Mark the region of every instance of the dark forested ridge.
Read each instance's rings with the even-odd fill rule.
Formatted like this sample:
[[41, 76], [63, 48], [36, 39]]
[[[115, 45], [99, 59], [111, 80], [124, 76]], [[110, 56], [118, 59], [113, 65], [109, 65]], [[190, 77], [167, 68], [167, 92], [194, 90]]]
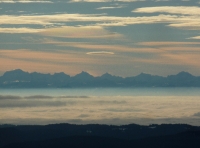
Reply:
[[44, 74], [35, 72], [31, 73], [25, 72], [19, 69], [11, 71], [9, 71], [4, 73], [4, 75], [0, 77], [0, 88], [67, 88], [82, 87], [80, 88], [89, 87], [200, 87], [200, 77], [194, 76], [189, 73], [185, 72], [181, 72], [176, 75], [170, 75], [166, 77], [159, 76], [142, 73], [140, 75], [136, 76], [123, 78], [118, 76], [114, 76], [107, 73], [103, 74], [102, 76], [96, 77], [95, 77], [91, 75], [86, 72], [82, 72], [72, 77], [62, 72], [60, 73], [56, 73], [52, 75], [50, 74]]
[[106, 148], [110, 147], [115, 148], [121, 147], [126, 148], [132, 147], [141, 148], [180, 148], [178, 147], [184, 148], [189, 147], [196, 148], [200, 148], [200, 127], [197, 127], [184, 124], [168, 124], [156, 125], [142, 126], [134, 124], [117, 126], [111, 125], [94, 125], [96, 124], [86, 125], [58, 124], [52, 125], [38, 126], [34, 125], [25, 126], [1, 125], [0, 128], [0, 148], [53, 148], [57, 147], [61, 148], [68, 147], [79, 148], [77, 147], [86, 148]]

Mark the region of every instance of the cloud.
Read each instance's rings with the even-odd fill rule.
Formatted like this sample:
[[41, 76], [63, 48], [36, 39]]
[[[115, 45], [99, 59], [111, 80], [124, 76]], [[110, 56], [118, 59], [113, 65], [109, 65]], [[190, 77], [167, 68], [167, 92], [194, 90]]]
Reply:
[[40, 32], [40, 34], [48, 36], [64, 37], [67, 38], [113, 38], [118, 38], [122, 36], [122, 35], [112, 32], [110, 32], [106, 30], [102, 27], [98, 26], [84, 26], [80, 27], [68, 26], [64, 26], [66, 27], [54, 28], [47, 29], [44, 31]]
[[90, 98], [90, 96], [60, 96], [55, 98], [84, 98], [82, 99], [86, 98]]
[[[24, 49], [21, 49], [17, 50], [0, 50], [1, 57], [0, 58], [7, 59], [23, 61], [30, 62], [34, 62], [42, 64], [43, 63], [57, 63], [62, 64], [73, 63], [77, 63], [81, 61], [82, 62], [91, 63], [86, 58], [85, 60], [85, 56], [80, 53], [78, 54], [76, 54], [64, 51], [60, 52], [48, 51], [35, 51]], [[92, 60], [91, 58], [90, 60]]]
[[116, 104], [114, 105], [121, 104], [125, 104], [128, 102], [126, 101], [122, 100], [124, 101], [119, 101], [115, 100], [109, 101], [102, 100], [100, 101], [96, 101], [93, 103], [101, 105], [103, 104], [103, 105], [107, 104], [111, 104], [113, 105]]
[[[124, 112], [137, 112], [137, 110], [131, 109], [126, 109], [112, 108], [107, 108], [109, 109], [105, 109], [105, 111], [114, 112], [121, 112], [119, 113]], [[139, 110], [138, 109], [138, 111], [139, 111]]]
[[66, 102], [60, 101], [49, 101], [33, 100], [11, 100], [13, 101], [9, 100], [3, 100], [5, 101], [0, 101], [0, 107], [2, 108], [6, 108], [21, 107], [46, 107], [61, 106], [65, 106], [66, 104]]
[[115, 53], [113, 52], [109, 52], [103, 51], [99, 51], [97, 52], [88, 52], [85, 54], [92, 55], [111, 55]]
[[38, 95], [33, 95], [35, 96], [31, 96], [23, 97], [26, 99], [52, 99], [54, 97], [50, 96]]
[[4, 100], [8, 99], [6, 100], [12, 99], [10, 100], [15, 99], [55, 99], [53, 98], [61, 99], [65, 99], [68, 98], [66, 99], [73, 98], [84, 98], [82, 99], [87, 98], [91, 98], [88, 96], [54, 96], [40, 95], [27, 96], [23, 97], [10, 95], [0, 95], [0, 100]]
[[[125, 62], [127, 62], [124, 60], [122, 61], [120, 60], [125, 58], [121, 57], [119, 61], [119, 56], [119, 55], [112, 56], [112, 58], [111, 58], [107, 56], [98, 56], [100, 57], [93, 56], [89, 56], [85, 53], [92, 49], [85, 49], [85, 48], [77, 50], [71, 50], [70, 46], [66, 47], [63, 48], [66, 50], [45, 50], [41, 49], [41, 51], [24, 49], [12, 50], [7, 50], [1, 49], [0, 52], [0, 67], [6, 71], [10, 70], [11, 69], [16, 69], [16, 67], [31, 72], [35, 71], [45, 73], [54, 73], [60, 71], [62, 68], [62, 72], [72, 75], [79, 73], [83, 70], [89, 72], [93, 74], [95, 67], [98, 67], [97, 70], [99, 70], [99, 67], [103, 67], [102, 65], [107, 65], [106, 67], [110, 65], [116, 65], [116, 62], [121, 63], [118, 61]], [[50, 43], [52, 44], [56, 44], [57, 46], [57, 43]], [[72, 43], [76, 45], [76, 42]]]
[[129, 2], [145, 2], [147, 0], [115, 0], [113, 1], [120, 2], [126, 2], [124, 3]]
[[[103, 14], [94, 15], [92, 14], [55, 14], [51, 15], [22, 15], [18, 16], [10, 15], [1, 15], [0, 18], [0, 24], [31, 24], [44, 25], [42, 26], [49, 25], [53, 25], [57, 26], [64, 25], [61, 23], [70, 22], [88, 22], [91, 24], [91, 22], [95, 22], [101, 24], [104, 26], [107, 24], [111, 26], [117, 23], [122, 26], [125, 25], [136, 24], [140, 24], [157, 23], [171, 21], [175, 21], [178, 19], [182, 19], [177, 16], [165, 15], [164, 15], [144, 17], [125, 17], [111, 16], [107, 16]], [[93, 26], [96, 24], [93, 25], [86, 25], [86, 27], [80, 27], [76, 29], [85, 29], [89, 28], [96, 29], [100, 29], [100, 25]], [[59, 28], [66, 29], [70, 27], [68, 27], [63, 27]], [[60, 29], [55, 27], [53, 28], [49, 28], [52, 29]], [[70, 28], [73, 29], [73, 28], [74, 27]]]
[[0, 33], [37, 33], [42, 31], [45, 29], [41, 29], [27, 28], [0, 28]]
[[87, 2], [96, 3], [94, 2], [99, 3], [113, 2], [126, 2], [124, 3], [129, 2], [142, 2], [147, 0], [72, 0], [69, 2]]
[[176, 65], [182, 67], [184, 63], [185, 68], [186, 67], [199, 68], [200, 56], [199, 47], [162, 47], [158, 48], [162, 51], [161, 53], [156, 56], [158, 57], [150, 58], [135, 58], [134, 57], [133, 62], [141, 62], [149, 64], [164, 65]]
[[145, 7], [136, 9], [131, 12], [140, 13], [159, 13], [157, 12], [164, 13], [175, 14], [190, 15], [195, 15], [199, 16], [200, 14], [197, 12], [200, 12], [200, 7], [192, 6], [161, 6], [157, 7]]
[[193, 115], [194, 116], [200, 117], [200, 112], [198, 112]]
[[194, 19], [193, 22], [181, 23], [177, 23], [167, 25], [170, 27], [180, 28], [188, 30], [200, 30], [199, 18], [196, 19], [199, 19], [195, 21]]
[[66, 99], [88, 99], [91, 97], [87, 96], [53, 96], [37, 95], [21, 97], [21, 96], [2, 95], [1, 95], [0, 96], [0, 107], [5, 108], [22, 107], [22, 108], [29, 107], [53, 107], [64, 106], [71, 105], [69, 106], [76, 105], [78, 102], [75, 100], [63, 100]]
[[77, 117], [84, 118], [86, 118], [90, 116], [91, 115], [85, 114], [81, 114]]
[[139, 44], [137, 45], [150, 46], [181, 46], [185, 45], [189, 46], [194, 45], [199, 45], [200, 43], [198, 42], [141, 42], [136, 44]]
[[[45, 35], [51, 36], [55, 35], [63, 37], [74, 38], [83, 38], [83, 36], [90, 38], [118, 37], [121, 37], [122, 35], [114, 32], [110, 32], [105, 29], [105, 27], [120, 26], [124, 26], [138, 24], [147, 24], [164, 23], [168, 23], [168, 27], [172, 27], [197, 30], [200, 28], [200, 15], [195, 15], [197, 14], [191, 12], [191, 15], [166, 15], [160, 14], [156, 16], [125, 17], [113, 16], [108, 16], [104, 14], [64, 14], [42, 15], [21, 15], [17, 16], [13, 15], [0, 15], [0, 24], [9, 25], [7, 24], [18, 25], [16, 24], [25, 25], [41, 25], [41, 29], [27, 28], [26, 27], [20, 28], [1, 28], [1, 32], [25, 33], [25, 32], [29, 33], [33, 33], [40, 32]], [[138, 8], [132, 12], [156, 12], [162, 11], [162, 7], [158, 9], [154, 10], [153, 7], [146, 7], [142, 8]], [[73, 22], [80, 23], [84, 22], [86, 26], [65, 26], [68, 22]], [[180, 9], [178, 12], [183, 13]], [[186, 8], [191, 9], [191, 6]]]
[[99, 10], [110, 9], [114, 9], [123, 8], [125, 6], [111, 6], [109, 7], [103, 7], [95, 8]]
[[[0, 100], [1, 111], [0, 122], [10, 122], [11, 120], [19, 123], [40, 124], [42, 119], [47, 124], [51, 123], [52, 121], [57, 122], [74, 122], [82, 124], [87, 122], [88, 123], [124, 124], [133, 122], [143, 124], [154, 122], [157, 123], [171, 123], [175, 121], [178, 122], [182, 121], [187, 118], [183, 123], [191, 123], [192, 121], [199, 125], [199, 117], [198, 115], [200, 102], [198, 96], [167, 96], [153, 95], [151, 96], [103, 96], [99, 97], [95, 96], [91, 96], [91, 98], [87, 99], [69, 99], [65, 100], [60, 98], [54, 100], [50, 99], [49, 101], [45, 100], [29, 100], [31, 99], [23, 100], [10, 100], [6, 104], [5, 100]], [[1, 106], [5, 105], [10, 105], [6, 107], [1, 107]], [[59, 101], [61, 102], [56, 102], [55, 100]], [[53, 104], [47, 104], [51, 102]], [[198, 119], [198, 121], [194, 120]]]
[[108, 2], [112, 2], [112, 0], [72, 0], [69, 2], [88, 2], [97, 3]]
[[[44, 73], [48, 72], [52, 73], [60, 71], [62, 68], [62, 71], [72, 75], [76, 74], [80, 72], [80, 69], [84, 70], [89, 70], [85, 68], [87, 68], [94, 65], [94, 63], [98, 65], [103, 64], [107, 63], [101, 60], [103, 59], [98, 59], [91, 56], [87, 56], [83, 50], [83, 52], [69, 51], [66, 47], [66, 51], [62, 51], [58, 50], [54, 51], [49, 50], [45, 51], [37, 51], [25, 49], [11, 50], [5, 50], [1, 49], [0, 52], [0, 67], [5, 70], [16, 69], [16, 67], [23, 69], [27, 71], [33, 71], [44, 72]], [[84, 64], [84, 69], [82, 67]], [[76, 67], [76, 69], [73, 68]]]
[[190, 39], [200, 40], [200, 36], [197, 36], [193, 37], [187, 38]]
[[[153, 48], [138, 48], [126, 46], [120, 45], [116, 45], [118, 44], [114, 45], [98, 44], [83, 42], [67, 42], [51, 41], [46, 41], [43, 43], [50, 44], [55, 44], [59, 46], [73, 47], [85, 49], [90, 50], [97, 50], [99, 51], [96, 51], [98, 54], [100, 49], [101, 50], [105, 50], [107, 51], [106, 52], [110, 52], [110, 54], [117, 52], [121, 52], [126, 53], [124, 52], [141, 53], [155, 53], [160, 51], [160, 50]], [[90, 54], [94, 52], [94, 51], [93, 52], [89, 52]], [[101, 51], [100, 51], [101, 54], [103, 52]], [[104, 52], [105, 52], [105, 51], [102, 51]]]
[[0, 95], [0, 100], [2, 100], [6, 99], [4, 100], [9, 99], [23, 99], [19, 96], [15, 96], [9, 95], [3, 96], [5, 95]]
[[[171, 15], [165, 15], [162, 14], [164, 18], [160, 18], [157, 23], [160, 22], [165, 22], [170, 24], [167, 26], [171, 27], [180, 28], [190, 30], [199, 30], [200, 28], [200, 15], [198, 12], [200, 11], [200, 7], [194, 6], [162, 6], [158, 7], [148, 7], [138, 8], [132, 11], [132, 12], [137, 13], [167, 13]], [[176, 16], [176, 19], [173, 20], [173, 16], [175, 18]], [[175, 13], [177, 15], [174, 15]], [[159, 15], [161, 16], [161, 14]], [[170, 14], [174, 14], [172, 15]], [[154, 23], [156, 23], [155, 21]], [[149, 18], [150, 20], [150, 17]]]
[[54, 3], [52, 1], [40, 0], [0, 0], [0, 3]]

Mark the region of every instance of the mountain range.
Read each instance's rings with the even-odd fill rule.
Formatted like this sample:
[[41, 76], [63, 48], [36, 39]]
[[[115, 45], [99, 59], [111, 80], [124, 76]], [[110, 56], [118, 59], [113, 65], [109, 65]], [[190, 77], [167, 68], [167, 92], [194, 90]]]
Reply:
[[62, 72], [53, 74], [54, 75], [48, 74], [38, 73], [36, 72], [30, 73], [23, 71], [19, 69], [15, 69], [17, 70], [8, 71], [3, 74], [0, 78], [0, 88], [71, 88], [82, 87], [80, 88], [89, 87], [200, 87], [200, 76], [194, 76], [187, 72], [183, 71], [175, 75], [170, 75], [166, 77], [142, 73], [136, 76], [123, 78], [124, 77], [114, 76], [108, 73], [106, 73], [101, 76], [95, 77], [84, 71], [74, 76], [71, 76], [66, 74]]

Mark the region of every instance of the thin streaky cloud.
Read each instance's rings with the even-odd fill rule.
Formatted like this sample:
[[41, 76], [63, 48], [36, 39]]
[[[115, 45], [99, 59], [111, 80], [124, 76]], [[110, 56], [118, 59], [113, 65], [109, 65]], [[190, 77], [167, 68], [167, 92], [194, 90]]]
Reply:
[[199, 13], [200, 11], [200, 7], [194, 6], [162, 6], [158, 7], [148, 7], [138, 8], [132, 11], [132, 12], [139, 13], [159, 13], [157, 12], [164, 13], [175, 14], [190, 15], [200, 15]]
[[23, 107], [23, 108], [30, 107], [47, 107], [62, 106], [66, 106], [67, 103], [63, 101], [48, 101], [34, 100], [36, 101], [32, 100], [27, 100], [29, 101], [25, 100], [21, 101], [17, 100], [16, 102], [16, 100], [12, 100], [12, 102], [10, 101], [5, 101], [4, 99], [3, 103], [1, 100], [0, 105], [0, 107], [3, 108], [8, 108]]
[[138, 45], [151, 46], [176, 46], [191, 45], [200, 45], [200, 42], [141, 42], [137, 43]]
[[52, 1], [38, 0], [16, 0], [18, 1], [14, 0], [0, 0], [0, 3], [54, 3]]
[[103, 27], [99, 26], [84, 26], [78, 27], [70, 26], [66, 26], [64, 27], [56, 28], [52, 28], [46, 29], [43, 31], [39, 33], [46, 36], [47, 36], [65, 37], [66, 38], [112, 38], [120, 38], [124, 37], [120, 34], [114, 32], [110, 32], [104, 29]]
[[126, 2], [124, 3], [129, 2], [146, 2], [148, 0], [113, 0], [116, 2]]
[[28, 28], [0, 28], [0, 33], [12, 33], [10, 34], [19, 33], [36, 33], [44, 31], [44, 29], [40, 29]]
[[[45, 63], [66, 64], [78, 63], [80, 62], [85, 63], [85, 62], [89, 64], [90, 63], [94, 60], [90, 59], [85, 59], [85, 57], [82, 53], [76, 52], [71, 53], [68, 51], [59, 52], [59, 50], [56, 51], [58, 52], [52, 51], [37, 51], [26, 49], [19, 49], [17, 50], [0, 50], [0, 54], [1, 56], [0, 58], [4, 58], [16, 60], [21, 61], [31, 62], [38, 63]], [[2, 59], [1, 62], [3, 61]]]
[[200, 21], [199, 17], [196, 21], [192, 22], [180, 23], [176, 23], [167, 25], [167, 26], [175, 28], [179, 28], [189, 30], [200, 30]]
[[[31, 16], [25, 15], [16, 16], [12, 15], [4, 15], [0, 16], [0, 24], [4, 25], [13, 24], [22, 24], [26, 25], [30, 24], [39, 25], [45, 26], [42, 28], [43, 30], [46, 25], [49, 26], [54, 26], [54, 28], [50, 28], [48, 29], [53, 29], [57, 26], [64, 26], [63, 23], [72, 22], [77, 22], [75, 23], [83, 22], [88, 23], [84, 26], [93, 28], [94, 27], [104, 27], [121, 26], [125, 26], [139, 24], [149, 24], [164, 23], [168, 23], [170, 27], [182, 28], [184, 27], [189, 30], [192, 29], [200, 27], [200, 16], [195, 15], [195, 16], [181, 15], [183, 16], [175, 15], [160, 15], [154, 16], [132, 17], [128, 17], [108, 16], [100, 14], [93, 15], [89, 14], [55, 14], [53, 15], [29, 15]], [[76, 26], [71, 26], [74, 27]]]
[[4, 100], [13, 99], [21, 99], [23, 98], [19, 96], [7, 95], [0, 95], [0, 100]]
[[108, 7], [103, 7], [95, 8], [99, 10], [110, 9], [115, 9], [124, 8], [124, 6], [117, 6], [113, 7], [115, 6], [112, 6]]
[[97, 44], [92, 43], [76, 42], [64, 42], [52, 41], [48, 41], [43, 43], [49, 44], [53, 44], [59, 46], [73, 47], [85, 49], [90, 50], [105, 50], [111, 52], [115, 52], [132, 53], [130, 52], [135, 53], [154, 53], [163, 52], [155, 48], [138, 48], [122, 45], [116, 45], [118, 44], [113, 45]]
[[72, 2], [76, 3], [74, 2], [87, 2], [90, 3], [88, 2], [96, 3], [94, 2], [99, 3], [113, 2], [125, 2], [123, 3], [130, 2], [144, 2], [147, 0], [73, 0], [69, 1], [72, 3]]
[[113, 55], [115, 53], [113, 52], [109, 52], [103, 51], [99, 51], [97, 52], [88, 52], [85, 54], [92, 55]]
[[72, 0], [69, 2], [89, 2], [96, 3], [94, 2], [98, 3], [107, 2], [112, 2], [112, 0]]
[[190, 39], [200, 40], [200, 36], [197, 36], [193, 37], [187, 38]]
[[199, 54], [193, 53], [184, 53], [179, 52], [175, 54], [171, 52], [164, 52], [155, 58], [144, 58], [136, 57], [132, 59], [132, 62], [145, 63], [149, 65], [167, 65], [180, 66], [184, 64], [185, 66], [189, 66], [191, 68], [200, 68], [199, 62], [200, 62], [199, 58]]

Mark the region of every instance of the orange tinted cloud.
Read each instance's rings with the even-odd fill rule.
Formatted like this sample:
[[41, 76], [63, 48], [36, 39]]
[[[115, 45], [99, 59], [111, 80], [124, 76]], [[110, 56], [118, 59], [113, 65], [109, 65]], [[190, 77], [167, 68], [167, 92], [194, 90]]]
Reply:
[[146, 53], [156, 53], [161, 52], [163, 51], [153, 48], [139, 48], [122, 45], [113, 45], [99, 44], [83, 42], [62, 42], [50, 40], [49, 41], [45, 41], [42, 43], [50, 44], [54, 44], [58, 46], [74, 47], [79, 48], [90, 50], [97, 50], [115, 52], [122, 52], [126, 53], [124, 52]]
[[138, 44], [138, 45], [151, 46], [175, 46], [190, 45], [199, 45], [200, 43], [200, 42], [141, 42], [139, 43]]
[[123, 36], [117, 33], [111, 32], [110, 32], [99, 26], [86, 26], [78, 27], [68, 26], [64, 26], [66, 27], [55, 28], [45, 29], [44, 31], [40, 32], [40, 34], [48, 36], [62, 37], [69, 38], [119, 38]]

